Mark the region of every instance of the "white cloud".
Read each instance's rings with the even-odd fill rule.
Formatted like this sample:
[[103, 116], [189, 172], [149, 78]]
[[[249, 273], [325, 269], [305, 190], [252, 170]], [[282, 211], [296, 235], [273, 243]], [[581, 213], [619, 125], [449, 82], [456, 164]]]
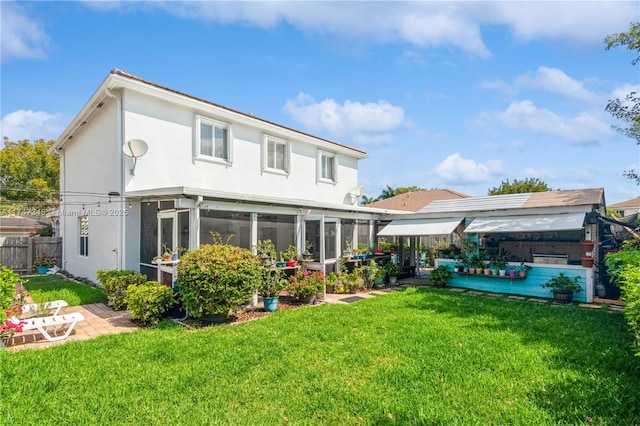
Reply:
[[458, 152], [449, 156], [434, 168], [434, 174], [447, 184], [473, 184], [493, 181], [495, 177], [503, 175], [503, 162], [499, 160], [491, 160], [484, 163], [479, 163], [474, 160], [462, 158]]
[[341, 105], [332, 99], [326, 99], [317, 103], [314, 98], [301, 92], [295, 100], [286, 100], [283, 110], [306, 128], [316, 131], [327, 131], [337, 138], [351, 137], [355, 142], [372, 144], [388, 142], [392, 140], [391, 132], [406, 128], [409, 124], [401, 107], [394, 106], [383, 100], [376, 103], [361, 103], [347, 100]]
[[306, 33], [335, 36], [374, 43], [405, 42], [421, 48], [444, 47], [454, 47], [475, 57], [489, 57], [490, 53], [482, 38], [482, 27], [506, 26], [518, 40], [553, 39], [563, 42], [601, 44], [604, 36], [628, 27], [629, 17], [637, 15], [637, 3], [632, 1], [624, 2], [393, 2], [277, 2], [160, 1], [156, 2], [85, 2], [90, 7], [106, 10], [116, 7], [129, 11], [135, 8], [160, 8], [173, 15], [182, 18], [227, 24], [236, 22], [267, 29], [284, 22]]
[[44, 111], [22, 110], [18, 110], [4, 116], [1, 121], [2, 137], [6, 137], [11, 141], [16, 141], [26, 139], [32, 140], [42, 139], [49, 140], [58, 138], [67, 125], [69, 120], [61, 114], [50, 114]]
[[555, 2], [545, 1], [533, 2], [492, 2], [490, 9], [496, 23], [505, 23], [511, 28], [516, 38], [525, 41], [544, 38], [603, 45], [603, 38], [608, 34], [614, 33], [628, 28], [630, 17], [638, 15], [638, 2], [632, 1], [600, 2], [596, 1], [561, 1]]
[[1, 40], [1, 61], [4, 63], [15, 58], [31, 59], [32, 58], [43, 58], [47, 55], [45, 51], [48, 46], [50, 41], [49, 37], [35, 21], [28, 17], [24, 10], [14, 2], [6, 2], [2, 1], [2, 12], [0, 16], [1, 30], [0, 28]]
[[612, 134], [610, 126], [595, 115], [589, 112], [583, 112], [572, 118], [566, 118], [546, 109], [539, 109], [529, 100], [511, 102], [509, 107], [504, 111], [485, 113], [481, 115], [480, 120], [484, 125], [497, 122], [509, 128], [534, 132], [534, 133], [559, 137], [568, 142], [578, 144], [593, 144], [610, 138]]
[[575, 80], [570, 77], [560, 69], [541, 66], [536, 71], [521, 75], [516, 78], [516, 85], [520, 87], [525, 87], [544, 90], [562, 95], [566, 97], [584, 102], [591, 103], [599, 102], [600, 100], [598, 96], [586, 89], [582, 83]]

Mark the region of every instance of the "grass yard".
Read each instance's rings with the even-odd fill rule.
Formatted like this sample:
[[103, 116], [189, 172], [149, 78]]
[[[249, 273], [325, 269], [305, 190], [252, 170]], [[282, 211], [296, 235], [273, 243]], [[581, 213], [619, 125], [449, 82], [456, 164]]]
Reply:
[[165, 322], [154, 328], [39, 350], [0, 354], [0, 416], [6, 424], [59, 424], [302, 425], [483, 425], [487, 424], [546, 425], [569, 424], [628, 425], [640, 423], [640, 359], [629, 352], [630, 339], [622, 313], [567, 306], [557, 307], [507, 299], [460, 294], [444, 290], [411, 288], [349, 305], [325, 305], [277, 312], [262, 320], [190, 331]]
[[93, 287], [89, 285], [73, 282], [56, 275], [42, 275], [28, 278], [28, 281], [24, 285], [34, 302], [39, 303], [62, 299], [66, 301], [70, 306], [74, 306], [102, 302], [106, 302], [107, 298], [105, 293], [102, 289]]

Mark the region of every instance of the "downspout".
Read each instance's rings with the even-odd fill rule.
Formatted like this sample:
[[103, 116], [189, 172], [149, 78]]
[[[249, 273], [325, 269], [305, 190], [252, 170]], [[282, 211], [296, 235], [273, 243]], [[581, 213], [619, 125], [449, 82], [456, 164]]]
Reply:
[[[123, 144], [123, 118], [122, 101], [121, 97], [113, 93], [109, 88], [105, 88], [106, 95], [117, 100], [117, 148], [116, 157], [119, 161], [117, 162], [118, 166], [117, 171], [117, 182], [118, 192], [120, 193], [119, 208], [119, 212], [124, 212], [127, 207], [125, 204], [124, 189], [124, 180], [123, 173], [124, 167], [123, 163], [124, 159], [121, 153]], [[117, 238], [118, 238], [116, 251], [117, 257], [117, 264], [116, 269], [120, 270], [123, 269], [123, 261], [125, 257], [124, 232], [125, 226], [124, 222], [125, 218], [124, 214], [118, 215]]]

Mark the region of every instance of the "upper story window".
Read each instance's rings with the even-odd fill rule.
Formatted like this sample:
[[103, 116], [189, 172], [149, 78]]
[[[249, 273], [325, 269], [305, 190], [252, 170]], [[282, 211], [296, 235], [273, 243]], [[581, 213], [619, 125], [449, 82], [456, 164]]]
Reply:
[[319, 151], [317, 160], [318, 166], [318, 180], [333, 183], [337, 182], [337, 158], [336, 154], [322, 151]]
[[263, 169], [265, 170], [285, 173], [289, 173], [290, 169], [290, 145], [288, 141], [270, 136], [265, 135], [263, 141]]
[[201, 116], [197, 116], [196, 125], [196, 149], [197, 157], [205, 159], [210, 159], [230, 163], [232, 162], [231, 125], [226, 123], [220, 122]]

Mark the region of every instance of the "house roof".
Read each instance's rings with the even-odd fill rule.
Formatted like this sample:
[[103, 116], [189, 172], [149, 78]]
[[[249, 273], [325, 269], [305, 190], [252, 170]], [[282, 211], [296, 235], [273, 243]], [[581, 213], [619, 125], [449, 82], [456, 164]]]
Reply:
[[326, 143], [349, 152], [359, 158], [367, 158], [365, 151], [322, 138], [281, 125], [265, 119], [196, 97], [147, 80], [116, 68], [111, 71], [105, 80], [78, 114], [60, 136], [50, 151], [53, 155], [68, 140], [72, 139], [76, 131], [87, 123], [96, 110], [102, 107], [111, 90], [126, 87], [136, 89], [143, 87], [152, 88], [167, 94], [176, 95], [184, 100], [194, 101], [201, 104], [230, 113], [236, 117], [270, 126], [308, 138]]
[[521, 209], [523, 214], [529, 209], [552, 209], [560, 211], [592, 210], [594, 206], [604, 206], [604, 188], [599, 188], [586, 189], [512, 194], [444, 200], [436, 200], [419, 210], [419, 214], [431, 214], [441, 216], [462, 216], [473, 212], [488, 213], [500, 211], [509, 211], [512, 215], [514, 210]]
[[448, 189], [432, 189], [428, 190], [413, 191], [401, 194], [385, 199], [373, 202], [366, 205], [368, 207], [416, 212], [435, 200], [452, 199], [467, 198], [471, 196]]
[[640, 197], [636, 197], [636, 198], [628, 200], [618, 203], [610, 205], [609, 207], [614, 208], [623, 208], [627, 207], [631, 208], [640, 207]]
[[49, 224], [32, 217], [27, 217], [15, 215], [0, 216], [0, 229], [4, 232], [34, 232], [40, 229], [47, 227]]

